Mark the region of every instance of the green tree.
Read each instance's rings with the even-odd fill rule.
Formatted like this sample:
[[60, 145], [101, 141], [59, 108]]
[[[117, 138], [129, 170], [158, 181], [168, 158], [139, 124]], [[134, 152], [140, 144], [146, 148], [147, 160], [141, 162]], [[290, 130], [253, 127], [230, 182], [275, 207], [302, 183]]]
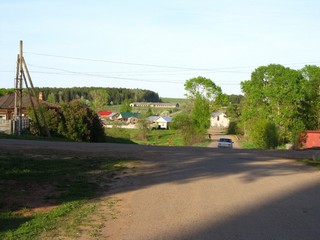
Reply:
[[147, 139], [148, 141], [148, 134], [150, 131], [150, 126], [147, 120], [147, 116], [144, 114], [140, 114], [138, 118], [138, 127], [139, 131], [138, 132], [137, 139], [146, 141]]
[[307, 128], [310, 130], [320, 129], [320, 67], [313, 65], [306, 65], [301, 71], [302, 75], [306, 81], [305, 83], [304, 90], [305, 94], [306, 92], [306, 99], [305, 99], [303, 107], [306, 113], [306, 118], [305, 120]]
[[153, 115], [153, 112], [150, 106], [147, 110], [145, 115], [147, 116], [145, 117], [148, 117]]
[[91, 108], [96, 112], [103, 110], [107, 107], [108, 101], [109, 96], [106, 90], [104, 89], [97, 89], [90, 91], [90, 95], [92, 99], [92, 100], [90, 103]]
[[183, 143], [185, 145], [191, 145], [202, 140], [202, 138], [197, 135], [197, 130], [192, 122], [191, 113], [187, 111], [184, 111], [174, 116], [173, 121], [171, 125], [172, 128], [178, 130], [180, 135], [182, 135]]
[[306, 85], [304, 79], [299, 71], [286, 68], [282, 65], [270, 64], [270, 65], [257, 68], [251, 75], [251, 79], [241, 83], [242, 90], [245, 94], [243, 109], [241, 114], [241, 118], [244, 127], [245, 133], [251, 133], [251, 138], [254, 131], [251, 131], [254, 122], [265, 119], [269, 122], [274, 123], [279, 131], [279, 135], [283, 143], [289, 142], [293, 142], [298, 132], [304, 129], [304, 120], [305, 112], [303, 109], [303, 103], [305, 100], [305, 94], [302, 86]]
[[[63, 137], [64, 133], [64, 126], [63, 128], [64, 120], [63, 115], [59, 106], [55, 106], [44, 103], [41, 103], [41, 109], [47, 125], [51, 136], [59, 137]], [[40, 108], [36, 106], [35, 111], [35, 113], [31, 107], [28, 110], [28, 115], [31, 120], [30, 127], [30, 132], [35, 135], [41, 135], [45, 133], [45, 128], [44, 123], [40, 114]], [[37, 114], [39, 123], [39, 126], [37, 123], [35, 114]]]
[[46, 101], [52, 103], [56, 103], [56, 98], [54, 93], [50, 93], [48, 96]]
[[14, 93], [14, 89], [12, 89], [0, 88], [0, 96], [6, 95], [9, 94]]
[[130, 102], [132, 102], [128, 99], [125, 99], [122, 103], [120, 110], [122, 112], [130, 112], [132, 111], [132, 107], [130, 106]]
[[189, 102], [186, 106], [190, 106], [185, 111], [177, 115], [174, 119], [174, 127], [180, 129], [184, 140], [185, 144], [189, 144], [202, 141], [207, 132], [207, 131], [210, 126], [210, 117], [212, 109], [211, 106], [215, 103], [221, 103], [227, 98], [223, 95], [220, 87], [215, 85], [215, 84], [212, 80], [202, 77], [198, 77], [187, 80], [184, 86], [186, 91]]
[[207, 131], [210, 126], [210, 115], [209, 101], [203, 96], [199, 94], [197, 95], [196, 95], [194, 100], [193, 103], [193, 108], [191, 112], [191, 117], [192, 123], [194, 126], [196, 130], [197, 134], [201, 135], [202, 134], [206, 134]]
[[214, 100], [216, 97], [222, 93], [221, 88], [214, 83], [211, 79], [208, 79], [200, 76], [198, 77], [187, 80], [185, 84], [184, 85], [187, 92], [187, 97], [191, 98], [195, 98], [199, 95], [206, 99], [210, 100]]

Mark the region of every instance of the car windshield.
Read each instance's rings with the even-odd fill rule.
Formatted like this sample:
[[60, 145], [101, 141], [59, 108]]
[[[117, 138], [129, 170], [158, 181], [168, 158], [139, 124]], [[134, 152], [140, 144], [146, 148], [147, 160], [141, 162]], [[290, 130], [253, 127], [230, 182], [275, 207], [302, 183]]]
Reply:
[[218, 141], [223, 142], [232, 142], [231, 139], [223, 138], [222, 138]]

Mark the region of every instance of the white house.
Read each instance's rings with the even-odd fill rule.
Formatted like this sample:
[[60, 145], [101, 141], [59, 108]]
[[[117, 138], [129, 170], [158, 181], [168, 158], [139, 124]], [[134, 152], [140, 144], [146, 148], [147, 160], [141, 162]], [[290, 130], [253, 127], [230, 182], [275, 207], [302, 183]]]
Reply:
[[157, 125], [158, 123], [158, 128], [161, 129], [169, 129], [169, 125], [172, 121], [172, 118], [168, 116], [160, 116], [156, 121]]
[[220, 112], [215, 112], [211, 114], [210, 122], [210, 126], [213, 127], [221, 128], [225, 128], [229, 127], [230, 121], [225, 114], [226, 113]]

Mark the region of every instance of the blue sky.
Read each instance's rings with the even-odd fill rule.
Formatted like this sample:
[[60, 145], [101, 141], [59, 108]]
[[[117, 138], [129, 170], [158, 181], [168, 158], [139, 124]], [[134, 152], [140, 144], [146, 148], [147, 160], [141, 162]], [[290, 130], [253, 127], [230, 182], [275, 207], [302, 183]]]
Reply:
[[183, 85], [187, 79], [199, 76], [210, 78], [228, 94], [241, 94], [240, 82], [249, 79], [252, 71], [259, 66], [276, 63], [299, 70], [306, 64], [320, 65], [319, 41], [320, 37], [320, 2], [316, 0], [245, 0], [241, 1], [191, 0], [138, 0], [134, 1], [124, 0], [93, 0], [89, 1], [57, 0], [53, 1], [29, 0], [0, 0], [0, 88], [12, 88], [14, 84], [16, 58], [19, 51], [19, 41], [24, 40], [24, 56], [29, 68], [35, 86], [44, 87], [70, 87], [77, 86], [118, 87], [147, 89], [157, 92], [162, 97], [183, 97], [185, 93]]

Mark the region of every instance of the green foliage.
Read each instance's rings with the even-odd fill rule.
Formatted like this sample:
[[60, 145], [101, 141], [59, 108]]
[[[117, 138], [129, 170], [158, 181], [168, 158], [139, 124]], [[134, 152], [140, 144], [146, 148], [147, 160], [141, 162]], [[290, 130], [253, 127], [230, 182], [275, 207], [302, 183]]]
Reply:
[[78, 101], [74, 101], [67, 104], [62, 104], [62, 110], [64, 118], [64, 122], [65, 134], [66, 138], [76, 141], [83, 141], [100, 142], [104, 140], [104, 131], [103, 126], [97, 114], [95, 113], [89, 108], [84, 104]]
[[264, 149], [273, 149], [277, 147], [279, 143], [279, 137], [277, 128], [275, 124], [267, 121], [268, 120], [262, 119], [256, 119], [256, 121], [252, 122], [251, 129], [249, 135], [252, 139], [253, 144], [259, 148]]
[[221, 88], [215, 84], [212, 80], [200, 76], [198, 77], [187, 80], [184, 86], [189, 100], [189, 104], [184, 111], [174, 117], [174, 122], [173, 127], [180, 130], [181, 134], [182, 134], [185, 145], [191, 145], [197, 142], [202, 142], [207, 131], [210, 126], [210, 119], [211, 111], [219, 106], [227, 103], [227, 95], [223, 94]]
[[265, 119], [275, 124], [277, 128], [282, 143], [293, 142], [296, 136], [296, 133], [304, 129], [306, 124], [306, 116], [310, 113], [304, 108], [304, 104], [306, 101], [306, 92], [304, 87], [306, 84], [306, 80], [299, 71], [284, 67], [280, 65], [272, 64], [271, 65], [259, 67], [251, 74], [251, 79], [241, 83], [243, 92], [245, 93], [245, 97], [241, 117], [242, 122], [245, 127], [245, 133], [250, 130], [250, 126], [255, 118], [259, 115], [259, 119]]
[[173, 121], [171, 127], [174, 129], [178, 130], [180, 135], [182, 136], [183, 144], [186, 145], [193, 145], [194, 143], [201, 142], [203, 137], [200, 132], [195, 126], [194, 122], [193, 122], [191, 113], [186, 111], [178, 114], [173, 118]]
[[229, 124], [227, 131], [227, 134], [237, 135], [242, 133], [241, 132], [238, 126], [238, 123], [236, 122], [231, 121]]
[[9, 94], [14, 93], [14, 89], [12, 89], [0, 88], [0, 96], [3, 96]]
[[199, 95], [209, 100], [213, 100], [219, 95], [222, 93], [221, 88], [214, 83], [211, 79], [208, 79], [200, 76], [198, 77], [187, 80], [185, 84], [184, 83], [185, 89], [188, 92], [187, 95], [190, 98], [194, 98], [198, 95]]
[[138, 121], [138, 128], [139, 130], [138, 139], [143, 140], [147, 140], [148, 138], [148, 134], [150, 130], [149, 124], [146, 118], [147, 118], [147, 116], [143, 114], [141, 114], [140, 116], [139, 114]]
[[198, 135], [205, 134], [210, 126], [210, 113], [209, 104], [208, 100], [201, 96], [202, 95], [197, 95], [194, 100], [193, 107], [191, 114], [192, 125], [194, 126]]
[[312, 65], [308, 65], [301, 69], [301, 73], [302, 75], [306, 80], [305, 84], [303, 89], [306, 95], [306, 99], [303, 103], [303, 107], [308, 113], [306, 116], [305, 121], [307, 129], [311, 130], [320, 129], [320, 67]]
[[90, 103], [91, 108], [96, 112], [103, 110], [107, 107], [108, 103], [108, 100], [109, 96], [106, 90], [104, 89], [96, 89], [91, 91], [90, 90], [90, 95], [92, 99], [92, 100]]
[[232, 95], [228, 95], [228, 103], [232, 104], [236, 104], [236, 105], [241, 103], [241, 102], [244, 98], [244, 96], [243, 95], [239, 95], [231, 94]]
[[89, 87], [75, 87], [71, 88], [36, 88], [36, 92], [43, 91], [44, 99], [48, 99], [49, 94], [53, 94], [57, 102], [61, 103], [64, 102], [69, 102], [75, 100], [81, 100], [79, 99], [85, 100], [92, 101], [93, 97], [89, 92], [96, 91], [102, 91], [107, 93], [109, 104], [122, 104], [122, 101], [126, 99], [132, 99], [135, 101], [144, 102], [159, 102], [160, 98], [158, 94], [152, 91], [148, 90], [137, 89], [115, 88], [90, 87]]
[[52, 103], [56, 103], [57, 101], [55, 96], [54, 93], [50, 93], [47, 97], [46, 101]]
[[[50, 132], [53, 136], [64, 137], [70, 140], [77, 141], [81, 141], [100, 142], [104, 141], [104, 129], [102, 124], [97, 114], [93, 112], [90, 108], [82, 102], [78, 101], [72, 101], [74, 102], [65, 103], [61, 106], [55, 106], [44, 104], [41, 105], [42, 110], [47, 124]], [[39, 107], [36, 110], [40, 124], [40, 132], [39, 127], [36, 122], [35, 113], [30, 109], [28, 115], [32, 120], [30, 129], [31, 133], [39, 135], [44, 132], [44, 124], [40, 115]]]
[[147, 111], [145, 115], [146, 115], [146, 117], [152, 116], [153, 115], [153, 111], [152, 111], [151, 107], [148, 107]]
[[123, 102], [121, 106], [120, 112], [132, 112], [132, 106], [130, 106], [130, 102], [132, 102], [128, 99], [124, 99], [126, 100], [123, 100]]
[[[44, 116], [44, 118], [47, 124], [49, 132], [50, 132], [53, 137], [63, 137], [64, 128], [63, 125], [63, 114], [60, 107], [57, 105], [40, 104], [42, 106], [36, 107], [35, 112], [31, 109], [33, 108], [28, 109], [28, 115], [31, 120], [29, 132], [34, 135], [45, 136], [46, 136], [45, 127], [43, 120], [40, 113], [40, 107]], [[36, 120], [36, 116], [37, 116], [39, 123], [39, 125]]]

